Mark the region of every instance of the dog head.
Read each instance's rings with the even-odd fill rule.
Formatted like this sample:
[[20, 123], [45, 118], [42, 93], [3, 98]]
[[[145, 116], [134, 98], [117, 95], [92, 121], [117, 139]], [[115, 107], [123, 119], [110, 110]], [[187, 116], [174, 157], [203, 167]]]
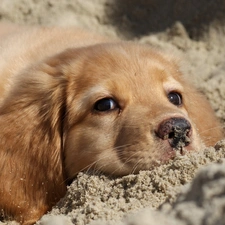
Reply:
[[222, 129], [208, 103], [202, 95], [184, 78], [174, 60], [170, 57], [149, 47], [130, 43], [112, 43], [67, 50], [60, 54], [44, 60], [22, 71], [12, 82], [12, 86], [0, 109], [0, 164], [1, 170], [0, 179], [5, 181], [0, 186], [1, 195], [0, 207], [6, 214], [11, 215], [18, 221], [35, 221], [56, 203], [66, 193], [66, 181], [71, 179], [80, 171], [92, 171], [114, 175], [122, 175], [150, 169], [173, 158], [177, 153], [182, 154], [186, 151], [197, 150], [204, 146], [213, 145], [223, 137]]
[[[109, 174], [122, 175], [148, 169], [172, 159], [178, 153], [182, 154], [186, 151], [197, 150], [204, 146], [214, 145], [217, 141], [223, 137], [221, 125], [217, 121], [209, 104], [201, 94], [185, 79], [173, 58], [147, 46], [123, 42], [125, 43], [109, 43], [67, 50], [40, 63], [36, 66], [30, 68], [20, 76], [12, 92], [6, 100], [1, 110], [2, 115], [14, 111], [22, 115], [13, 117], [13, 121], [20, 119], [20, 124], [25, 124], [34, 133], [41, 133], [35, 139], [40, 139], [36, 145], [31, 137], [27, 140], [27, 134], [21, 135], [23, 139], [17, 140], [18, 135], [14, 137], [15, 142], [27, 142], [27, 146], [34, 146], [42, 145], [46, 148], [57, 146], [54, 151], [54, 160], [64, 162], [60, 170], [64, 170], [67, 178], [72, 178], [81, 170], [92, 170]], [[24, 110], [27, 116], [32, 122], [24, 120]], [[46, 156], [51, 162], [51, 154], [46, 152]], [[37, 155], [38, 150], [34, 147], [33, 154]], [[15, 128], [15, 135], [19, 128]], [[10, 134], [14, 128], [9, 130]], [[23, 111], [18, 112], [18, 108]]]
[[140, 170], [150, 169], [154, 166], [164, 163], [173, 158], [178, 152], [182, 154], [186, 151], [197, 150], [204, 146], [214, 145], [222, 136], [221, 127], [218, 123], [211, 108], [205, 99], [183, 76], [174, 59], [149, 47], [126, 43], [120, 44], [103, 44], [77, 50], [70, 50], [62, 56], [67, 63], [60, 70], [68, 79], [64, 135], [64, 141], [63, 145], [64, 151], [66, 172], [69, 177], [73, 177], [78, 172], [82, 170], [93, 170], [110, 174], [120, 175], [134, 173]]

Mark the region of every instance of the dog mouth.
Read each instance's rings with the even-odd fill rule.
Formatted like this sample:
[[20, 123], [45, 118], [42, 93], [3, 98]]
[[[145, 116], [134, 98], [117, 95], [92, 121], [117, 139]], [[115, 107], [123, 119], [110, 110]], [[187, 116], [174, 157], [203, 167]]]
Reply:
[[[104, 157], [101, 159], [96, 161], [92, 166], [88, 167], [88, 172], [95, 174], [103, 173], [112, 176], [119, 176], [138, 173], [141, 170], [150, 170], [156, 167], [167, 163], [173, 159], [178, 156], [184, 155], [188, 152], [194, 148], [192, 129], [190, 122], [180, 116], [179, 118], [170, 118], [162, 121], [157, 128], [155, 132], [155, 136], [148, 142], [149, 136], [154, 134], [152, 132], [148, 135], [145, 139], [141, 139], [142, 136], [137, 136], [138, 141], [134, 139], [131, 144], [130, 138], [126, 139], [131, 134], [126, 132], [131, 128], [126, 126], [122, 133], [122, 138], [121, 135], [119, 140], [125, 141], [121, 143], [117, 141], [116, 145], [112, 149], [113, 154], [111, 158], [113, 158], [112, 162], [108, 163], [108, 162]], [[145, 130], [135, 130], [137, 134], [143, 134]], [[130, 144], [124, 144], [124, 142], [128, 143]]]

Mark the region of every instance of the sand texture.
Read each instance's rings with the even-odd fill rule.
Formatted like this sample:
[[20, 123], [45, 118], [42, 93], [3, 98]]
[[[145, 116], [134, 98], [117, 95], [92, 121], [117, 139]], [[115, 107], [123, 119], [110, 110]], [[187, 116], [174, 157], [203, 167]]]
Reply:
[[[21, 24], [38, 24], [68, 26], [78, 26], [93, 30], [111, 37], [133, 40], [162, 48], [171, 53], [177, 55], [181, 58], [181, 65], [184, 72], [208, 98], [221, 122], [225, 126], [225, 12], [225, 0], [208, 1], [204, 0], [185, 1], [171, 0], [150, 0], [146, 1], [126, 0], [121, 1], [117, 0], [68, 0], [56, 1], [50, 0], [46, 1], [26, 0], [0, 0], [0, 19]], [[225, 225], [225, 140], [220, 142], [215, 146], [196, 152], [192, 152], [184, 156], [177, 155], [175, 159], [166, 165], [162, 165], [150, 171], [142, 171], [138, 174], [115, 179], [109, 178], [103, 175], [93, 175], [80, 173], [68, 189], [67, 195], [46, 215], [36, 224], [49, 225], [73, 224], [80, 225], [88, 224], [97, 225], [179, 225]], [[0, 224], [16, 224], [13, 222], [0, 222]]]
[[[209, 164], [216, 161], [222, 163], [221, 158], [225, 158], [225, 143], [224, 141], [217, 144], [216, 148], [208, 148], [203, 151], [197, 152], [183, 156], [177, 156], [174, 160], [167, 164], [156, 168], [151, 171], [142, 171], [137, 175], [130, 175], [120, 178], [114, 179], [110, 179], [105, 176], [96, 176], [80, 173], [76, 179], [69, 188], [67, 194], [52, 211], [51, 214], [58, 215], [63, 214], [69, 216], [74, 224], [81, 225], [90, 223], [91, 221], [99, 219], [111, 221], [111, 224], [115, 224], [128, 213], [133, 213], [144, 208], [148, 208], [147, 215], [154, 209], [161, 208], [158, 213], [167, 213], [177, 219], [177, 213], [183, 213], [181, 219], [185, 221], [185, 215], [188, 219], [194, 210], [190, 212], [189, 207], [191, 203], [195, 209], [199, 203], [199, 212], [204, 213], [204, 209], [207, 208], [207, 204], [202, 203], [207, 200], [210, 207], [211, 201], [209, 196], [220, 197], [221, 194], [225, 194], [225, 189], [220, 184], [219, 191], [217, 187], [216, 193], [210, 193], [211, 191], [209, 182], [214, 181], [214, 187], [218, 186], [213, 179], [220, 179], [225, 183], [225, 170], [220, 173], [217, 171], [223, 169], [225, 162], [219, 166], [214, 164], [208, 167], [209, 171], [205, 169], [203, 174], [199, 174], [195, 179], [192, 187], [187, 187], [191, 190], [185, 192], [177, 199], [177, 195], [184, 189], [183, 185], [188, 184], [195, 176], [198, 169], [204, 165]], [[139, 221], [140, 217], [138, 215], [136, 225], [143, 224]], [[219, 203], [225, 205], [225, 195], [223, 201]], [[153, 224], [162, 224], [161, 220]], [[208, 193], [201, 191], [206, 188]], [[124, 224], [130, 224], [126, 219]], [[147, 224], [152, 224], [149, 220]], [[192, 223], [193, 225], [202, 223]], [[103, 225], [108, 223], [99, 223]], [[165, 201], [166, 205], [162, 205]], [[219, 178], [216, 177], [219, 173]], [[190, 202], [191, 200], [196, 202]]]

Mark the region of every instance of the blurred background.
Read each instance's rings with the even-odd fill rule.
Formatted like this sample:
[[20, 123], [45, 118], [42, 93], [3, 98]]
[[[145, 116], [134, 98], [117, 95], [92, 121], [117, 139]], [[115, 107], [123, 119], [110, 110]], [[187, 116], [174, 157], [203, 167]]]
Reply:
[[224, 32], [225, 4], [225, 0], [219, 0], [138, 0], [64, 0], [58, 1], [50, 0], [0, 0], [0, 16], [1, 20], [6, 20], [18, 23], [39, 24], [44, 24], [77, 25], [98, 30], [103, 30], [98, 26], [102, 26], [109, 30], [106, 33], [114, 32], [121, 37], [132, 38], [155, 33], [162, 32], [172, 27], [178, 21], [183, 25], [191, 39], [197, 40], [207, 37], [211, 26], [213, 26], [220, 31], [222, 29]]

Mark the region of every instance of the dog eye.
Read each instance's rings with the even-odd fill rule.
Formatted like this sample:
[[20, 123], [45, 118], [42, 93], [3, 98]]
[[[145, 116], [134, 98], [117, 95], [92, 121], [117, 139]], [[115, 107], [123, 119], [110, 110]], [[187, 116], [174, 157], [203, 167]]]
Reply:
[[182, 103], [182, 98], [181, 94], [180, 94], [176, 92], [171, 92], [168, 94], [168, 98], [171, 103], [177, 106], [180, 106]]
[[118, 108], [118, 104], [115, 102], [116, 101], [110, 98], [103, 98], [105, 99], [101, 99], [96, 102], [94, 106], [94, 109], [97, 111], [102, 111], [100, 112], [113, 110], [117, 108]]

